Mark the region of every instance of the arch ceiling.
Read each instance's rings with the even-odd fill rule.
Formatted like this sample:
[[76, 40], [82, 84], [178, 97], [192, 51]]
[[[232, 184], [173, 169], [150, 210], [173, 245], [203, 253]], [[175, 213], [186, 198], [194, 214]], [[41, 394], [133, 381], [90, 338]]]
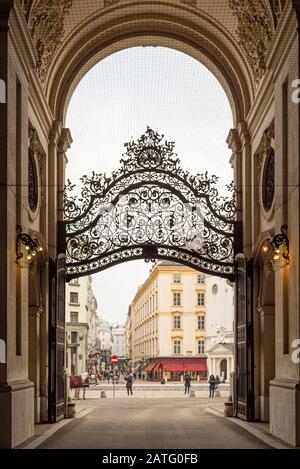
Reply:
[[187, 53], [200, 61], [212, 71], [223, 86], [231, 104], [236, 123], [245, 118], [249, 110], [257, 88], [265, 73], [268, 50], [287, 0], [139, 0], [51, 0], [19, 0], [27, 21], [30, 35], [37, 55], [37, 71], [55, 119], [64, 121], [67, 105], [74, 89], [85, 73], [97, 62], [106, 56], [124, 48], [141, 45], [159, 45], [180, 50]]

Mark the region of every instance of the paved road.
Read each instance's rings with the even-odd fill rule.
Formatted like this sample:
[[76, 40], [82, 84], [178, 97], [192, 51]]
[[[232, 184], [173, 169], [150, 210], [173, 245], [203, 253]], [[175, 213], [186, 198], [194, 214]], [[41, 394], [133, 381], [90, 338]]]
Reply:
[[220, 416], [213, 415], [207, 411], [208, 399], [138, 399], [134, 398], [124, 399], [99, 399], [95, 408], [95, 399], [85, 401], [87, 407], [92, 409], [90, 413], [81, 419], [75, 419], [56, 433], [42, 444], [39, 448], [69, 448], [104, 449], [128, 448], [133, 449], [162, 449], [241, 448], [265, 448], [269, 447], [235, 424]]
[[[134, 398], [156, 398], [161, 399], [162, 397], [167, 398], [186, 398], [183, 385], [171, 386], [152, 386], [138, 385], [134, 384], [133, 388]], [[112, 385], [103, 385], [91, 386], [86, 391], [86, 398], [90, 399], [99, 400], [102, 391], [104, 390], [108, 398], [112, 398], [114, 393]], [[196, 397], [207, 398], [209, 393], [207, 386], [199, 385], [192, 385], [191, 389], [195, 392]], [[115, 398], [127, 398], [127, 392], [124, 384], [115, 385]], [[229, 396], [229, 386], [225, 385], [220, 390], [220, 395], [225, 398]], [[80, 389], [80, 399], [83, 395], [83, 391]], [[72, 398], [74, 395], [74, 390], [71, 390]]]

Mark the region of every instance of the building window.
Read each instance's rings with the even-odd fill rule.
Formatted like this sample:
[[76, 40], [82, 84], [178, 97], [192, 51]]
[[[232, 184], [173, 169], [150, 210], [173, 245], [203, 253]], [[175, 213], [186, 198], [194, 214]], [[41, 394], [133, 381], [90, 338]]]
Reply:
[[176, 306], [180, 306], [181, 304], [181, 293], [179, 292], [173, 292], [173, 305]]
[[198, 292], [197, 295], [197, 305], [200, 306], [204, 306], [205, 304], [205, 294], [202, 292]]
[[70, 292], [70, 303], [74, 304], [78, 304], [79, 303], [78, 298], [78, 293], [76, 292]]
[[78, 322], [78, 312], [70, 312], [70, 322], [74, 324], [77, 324]]
[[204, 354], [205, 352], [205, 341], [203, 340], [198, 340], [198, 354]]
[[205, 329], [205, 317], [203, 316], [198, 316], [198, 329], [201, 330]]
[[197, 275], [197, 282], [198, 284], [202, 284], [205, 283], [205, 275], [201, 274]]
[[173, 346], [174, 354], [180, 354], [181, 352], [181, 341], [179, 340], [175, 340]]
[[76, 344], [78, 340], [77, 337], [78, 333], [76, 332], [71, 332], [71, 342], [72, 344]]
[[178, 273], [174, 273], [173, 276], [173, 283], [181, 283], [181, 275]]
[[212, 292], [213, 294], [217, 294], [218, 290], [218, 288], [217, 284], [214, 284], [212, 287]]
[[176, 329], [180, 329], [181, 327], [181, 317], [179, 316], [174, 316], [174, 328]]

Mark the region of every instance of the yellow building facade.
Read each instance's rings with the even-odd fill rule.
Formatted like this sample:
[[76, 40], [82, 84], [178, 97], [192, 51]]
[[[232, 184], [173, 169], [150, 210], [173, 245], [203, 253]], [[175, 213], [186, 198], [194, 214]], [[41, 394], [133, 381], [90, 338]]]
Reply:
[[206, 357], [205, 350], [206, 328], [206, 305], [205, 276], [188, 267], [169, 261], [163, 261], [158, 263], [153, 267], [147, 280], [138, 290], [130, 307], [130, 321], [131, 327], [129, 331], [130, 336], [127, 341], [131, 346], [131, 357], [133, 365], [136, 369], [141, 369], [150, 374], [150, 378], [157, 379], [162, 378], [176, 380], [180, 379], [184, 371], [190, 372], [193, 378], [206, 378]]

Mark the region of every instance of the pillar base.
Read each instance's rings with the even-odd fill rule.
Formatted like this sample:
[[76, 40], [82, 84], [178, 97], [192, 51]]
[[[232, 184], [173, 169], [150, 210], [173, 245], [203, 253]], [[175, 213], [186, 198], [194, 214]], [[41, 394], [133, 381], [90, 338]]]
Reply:
[[293, 446], [300, 446], [300, 383], [296, 381], [277, 378], [270, 382], [270, 433]]
[[16, 447], [34, 435], [34, 387], [33, 383], [27, 380], [24, 380], [0, 385], [0, 413], [1, 417], [0, 434], [0, 448], [4, 448], [8, 449]]
[[270, 416], [270, 400], [269, 396], [260, 396], [260, 416], [259, 420], [263, 422], [269, 422]]

